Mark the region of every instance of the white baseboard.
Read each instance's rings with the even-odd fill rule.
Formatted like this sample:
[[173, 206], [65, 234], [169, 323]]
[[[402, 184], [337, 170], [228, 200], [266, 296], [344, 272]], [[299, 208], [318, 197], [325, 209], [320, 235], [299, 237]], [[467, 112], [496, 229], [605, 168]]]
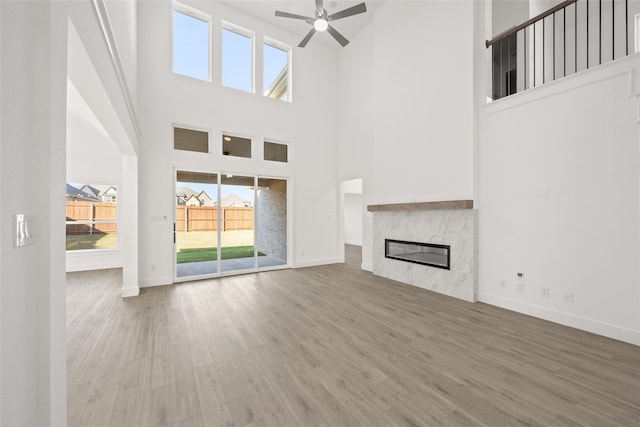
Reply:
[[122, 298], [132, 297], [137, 296], [140, 294], [140, 288], [138, 287], [123, 287], [121, 291], [121, 294]]
[[362, 263], [361, 265], [361, 269], [369, 272], [373, 272], [373, 268], [372, 264], [366, 263]]
[[339, 258], [330, 258], [326, 259], [321, 259], [304, 261], [295, 263], [293, 268], [301, 268], [317, 266], [331, 264], [335, 264], [340, 263], [340, 262]]
[[482, 292], [478, 294], [478, 301], [506, 309], [567, 326], [582, 330], [617, 340], [640, 346], [640, 331], [638, 331], [575, 315], [521, 302], [495, 295]]
[[173, 284], [173, 280], [172, 278], [162, 277], [157, 277], [155, 278], [139, 279], [139, 284], [141, 288], [149, 287], [166, 285]]

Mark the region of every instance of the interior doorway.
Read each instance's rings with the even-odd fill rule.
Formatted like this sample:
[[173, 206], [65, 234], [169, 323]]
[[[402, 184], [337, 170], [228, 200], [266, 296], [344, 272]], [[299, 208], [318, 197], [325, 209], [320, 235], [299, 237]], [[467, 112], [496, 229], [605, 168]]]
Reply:
[[360, 265], [362, 261], [363, 227], [363, 182], [362, 178], [358, 178], [342, 182], [340, 188], [340, 192], [341, 198], [340, 202], [341, 210], [341, 249], [346, 263]]

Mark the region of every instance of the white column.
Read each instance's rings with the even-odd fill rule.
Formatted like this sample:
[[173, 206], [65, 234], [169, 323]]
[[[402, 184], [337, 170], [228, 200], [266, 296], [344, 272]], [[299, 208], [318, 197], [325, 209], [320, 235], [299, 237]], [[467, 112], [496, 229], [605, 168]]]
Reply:
[[118, 231], [122, 244], [121, 248], [123, 257], [123, 276], [122, 297], [139, 296], [140, 289], [138, 279], [138, 160], [137, 156], [123, 156], [122, 161], [122, 190], [118, 189], [118, 204], [123, 204], [122, 217], [120, 221], [121, 227]]

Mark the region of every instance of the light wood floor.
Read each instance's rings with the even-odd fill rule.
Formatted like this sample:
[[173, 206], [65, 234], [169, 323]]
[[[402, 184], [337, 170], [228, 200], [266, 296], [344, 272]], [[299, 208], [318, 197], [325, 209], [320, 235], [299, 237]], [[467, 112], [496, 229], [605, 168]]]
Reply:
[[68, 410], [70, 426], [386, 426], [537, 426], [640, 426], [640, 348], [479, 303], [467, 303], [374, 276], [349, 263], [293, 270], [284, 270], [145, 289], [138, 298], [120, 299], [121, 274], [119, 270], [68, 274]]

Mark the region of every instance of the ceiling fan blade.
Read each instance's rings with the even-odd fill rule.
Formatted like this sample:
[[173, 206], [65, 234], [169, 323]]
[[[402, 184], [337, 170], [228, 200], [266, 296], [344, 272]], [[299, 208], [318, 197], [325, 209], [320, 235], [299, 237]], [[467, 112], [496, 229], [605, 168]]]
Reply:
[[328, 16], [328, 21], [331, 21], [343, 18], [362, 13], [366, 12], [366, 7], [365, 3], [361, 3]]
[[303, 20], [313, 22], [313, 18], [295, 14], [279, 11], [275, 11], [275, 16], [280, 17], [290, 18]]
[[349, 40], [348, 40], [334, 28], [330, 25], [329, 25], [327, 29], [327, 30], [342, 46], [342, 47], [346, 46], [349, 42]]
[[315, 33], [316, 32], [315, 28], [312, 28], [309, 32], [299, 44], [298, 47], [304, 48], [311, 38]]
[[317, 9], [323, 9], [323, 0], [315, 0], [316, 8]]

